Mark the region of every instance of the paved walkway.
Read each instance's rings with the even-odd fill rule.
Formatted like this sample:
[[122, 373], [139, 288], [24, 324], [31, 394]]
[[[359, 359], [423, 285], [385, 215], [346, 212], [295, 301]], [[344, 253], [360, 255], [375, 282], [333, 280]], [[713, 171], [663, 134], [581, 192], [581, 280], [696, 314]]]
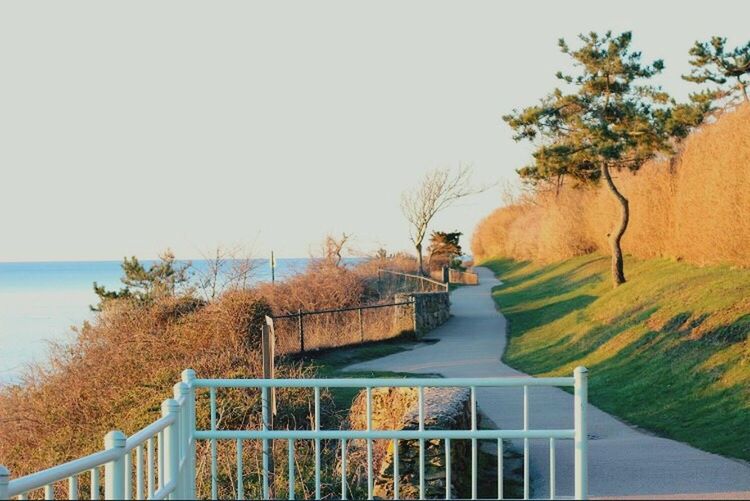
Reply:
[[[679, 442], [656, 437], [630, 427], [608, 414], [590, 405], [588, 410], [590, 435], [589, 454], [590, 496], [624, 496], [677, 495], [681, 497], [750, 499], [750, 465], [699, 450]], [[462, 287], [451, 293], [453, 318], [427, 336], [440, 341], [432, 344], [420, 344], [414, 349], [351, 366], [355, 370], [387, 370], [422, 373], [438, 373], [446, 377], [482, 377], [523, 375], [499, 361], [506, 344], [506, 320], [497, 312], [490, 290], [499, 283], [490, 270], [479, 268], [481, 286]], [[531, 428], [572, 428], [572, 396], [558, 388], [529, 388]], [[483, 414], [505, 429], [522, 429], [522, 389], [477, 389], [478, 404]], [[547, 440], [531, 441], [530, 454], [533, 498], [548, 497], [549, 454]], [[573, 457], [571, 440], [557, 443], [557, 495], [573, 496]], [[596, 371], [589, 373], [589, 378], [596, 378]]]

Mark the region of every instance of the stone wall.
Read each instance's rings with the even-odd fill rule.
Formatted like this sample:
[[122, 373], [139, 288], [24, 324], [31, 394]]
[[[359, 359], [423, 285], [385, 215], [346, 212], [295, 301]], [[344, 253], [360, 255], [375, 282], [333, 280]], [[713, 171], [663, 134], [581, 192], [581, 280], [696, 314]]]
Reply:
[[445, 283], [467, 285], [479, 285], [479, 276], [472, 270], [463, 271], [453, 268], [443, 267], [443, 268], [430, 271], [430, 277], [435, 280]]
[[449, 275], [448, 279], [449, 283], [467, 285], [479, 285], [479, 279], [478, 274], [470, 271], [466, 271], [466, 272], [454, 269], [449, 269], [448, 273]]
[[[377, 388], [372, 390], [372, 428], [377, 430], [419, 429], [417, 389], [409, 388]], [[425, 429], [470, 429], [470, 391], [466, 388], [424, 388]], [[427, 498], [444, 498], [446, 490], [445, 446], [443, 440], [425, 440], [425, 493]], [[402, 440], [398, 442], [399, 458], [400, 498], [405, 499], [419, 499], [419, 440]], [[393, 499], [393, 441], [375, 441], [374, 452], [374, 466], [375, 470], [374, 493], [376, 498]], [[470, 446], [467, 440], [457, 440], [451, 442], [452, 498], [457, 498], [463, 486], [454, 483], [465, 481], [470, 470]], [[366, 429], [365, 396], [364, 390], [355, 398], [350, 415], [351, 429]], [[350, 452], [351, 458], [363, 458], [363, 444], [354, 443]]]
[[394, 296], [395, 302], [412, 302], [413, 304], [398, 307], [396, 311], [397, 320], [401, 317], [411, 314], [416, 337], [420, 338], [430, 331], [447, 321], [450, 316], [450, 298], [448, 292], [423, 292], [417, 293], [413, 292], [411, 293], [399, 293]]

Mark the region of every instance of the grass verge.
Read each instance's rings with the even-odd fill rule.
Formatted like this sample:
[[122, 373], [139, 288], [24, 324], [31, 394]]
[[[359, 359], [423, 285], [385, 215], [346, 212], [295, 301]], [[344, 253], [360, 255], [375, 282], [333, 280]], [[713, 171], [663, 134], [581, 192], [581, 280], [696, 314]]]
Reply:
[[669, 260], [626, 260], [627, 283], [613, 290], [609, 276], [609, 257], [590, 255], [546, 265], [497, 258], [486, 263], [504, 283], [493, 290], [493, 297], [509, 322], [509, 340], [504, 359], [509, 365], [532, 374], [548, 376], [570, 374], [576, 365], [586, 365], [590, 371], [590, 399], [596, 406], [633, 424], [706, 450], [750, 461], [750, 271], [723, 266], [699, 267]]
[[[403, 351], [411, 349], [421, 342], [414, 341], [409, 335], [393, 339], [363, 344], [349, 348], [339, 348], [311, 353], [301, 359], [306, 363], [314, 367], [318, 377], [325, 378], [395, 378], [418, 377], [437, 377], [437, 374], [424, 374], [383, 371], [345, 371], [346, 366], [383, 357]], [[353, 399], [362, 388], [330, 388], [336, 410], [346, 414], [351, 406]]]

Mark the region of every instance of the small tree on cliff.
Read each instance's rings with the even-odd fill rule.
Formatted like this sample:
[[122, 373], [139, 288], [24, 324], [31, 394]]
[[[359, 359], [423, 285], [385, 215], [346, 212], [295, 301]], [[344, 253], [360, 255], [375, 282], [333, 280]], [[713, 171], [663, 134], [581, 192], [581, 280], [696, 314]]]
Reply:
[[462, 251], [459, 240], [462, 233], [457, 231], [453, 232], [449, 232], [433, 231], [430, 237], [430, 244], [428, 248], [428, 263], [431, 268], [446, 266], [454, 267], [461, 262], [456, 259], [462, 255]]
[[423, 242], [432, 219], [440, 212], [447, 208], [460, 199], [484, 191], [487, 187], [473, 188], [471, 182], [471, 167], [461, 165], [454, 175], [449, 169], [435, 169], [425, 174], [420, 185], [413, 190], [402, 193], [401, 209], [410, 225], [410, 237], [417, 251], [419, 272], [424, 275], [423, 256]]
[[694, 109], [687, 105], [676, 107], [668, 95], [645, 82], [663, 69], [663, 62], [658, 60], [649, 65], [641, 64], [641, 53], [630, 50], [631, 32], [615, 35], [609, 32], [603, 35], [595, 33], [579, 36], [583, 46], [572, 51], [563, 39], [559, 41], [561, 51], [570, 56], [579, 72], [575, 77], [557, 72], [557, 77], [574, 91], [568, 94], [558, 88], [538, 105], [517, 111], [502, 118], [515, 130], [514, 140], [542, 140], [533, 155], [533, 164], [518, 170], [521, 176], [532, 181], [555, 179], [561, 175], [571, 177], [582, 183], [596, 183], [602, 179], [620, 206], [620, 220], [610, 237], [612, 257], [612, 275], [615, 286], [625, 282], [621, 241], [629, 222], [629, 202], [616, 185], [612, 173], [621, 169], [637, 170], [658, 152], [671, 151], [670, 140], [674, 135], [682, 136], [688, 132], [685, 120], [698, 121]]
[[689, 52], [692, 57], [690, 64], [694, 67], [689, 75], [683, 75], [683, 79], [700, 84], [710, 82], [719, 85], [714, 89], [710, 89], [705, 93], [694, 95], [699, 99], [711, 98], [716, 99], [727, 98], [731, 99], [741, 95], [745, 102], [750, 102], [747, 88], [750, 83], [750, 41], [743, 45], [730, 50], [726, 48], [726, 38], [715, 36], [708, 42], [696, 42]]
[[118, 291], [111, 291], [95, 282], [92, 287], [100, 300], [99, 306], [90, 308], [95, 311], [100, 311], [102, 307], [108, 300], [119, 299], [132, 299], [141, 304], [147, 304], [158, 298], [176, 295], [179, 291], [189, 280], [188, 271], [190, 267], [190, 263], [182, 264], [177, 262], [173, 253], [168, 250], [161, 254], [159, 260], [147, 269], [136, 257], [124, 258], [121, 266], [124, 274], [120, 280], [125, 286]]

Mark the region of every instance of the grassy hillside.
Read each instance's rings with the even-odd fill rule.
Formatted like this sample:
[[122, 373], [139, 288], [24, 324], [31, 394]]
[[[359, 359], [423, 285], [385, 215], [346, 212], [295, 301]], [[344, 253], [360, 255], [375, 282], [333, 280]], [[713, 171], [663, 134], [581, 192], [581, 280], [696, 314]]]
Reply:
[[610, 286], [608, 257], [590, 255], [546, 265], [500, 259], [487, 262], [504, 283], [493, 291], [494, 298], [510, 323], [509, 342], [504, 358], [508, 364], [533, 374], [544, 375], [570, 374], [576, 365], [586, 365], [590, 370], [590, 399], [599, 407], [639, 426], [720, 454], [750, 460], [750, 271], [728, 267], [699, 267], [670, 260], [625, 260], [629, 282], [615, 290]]

